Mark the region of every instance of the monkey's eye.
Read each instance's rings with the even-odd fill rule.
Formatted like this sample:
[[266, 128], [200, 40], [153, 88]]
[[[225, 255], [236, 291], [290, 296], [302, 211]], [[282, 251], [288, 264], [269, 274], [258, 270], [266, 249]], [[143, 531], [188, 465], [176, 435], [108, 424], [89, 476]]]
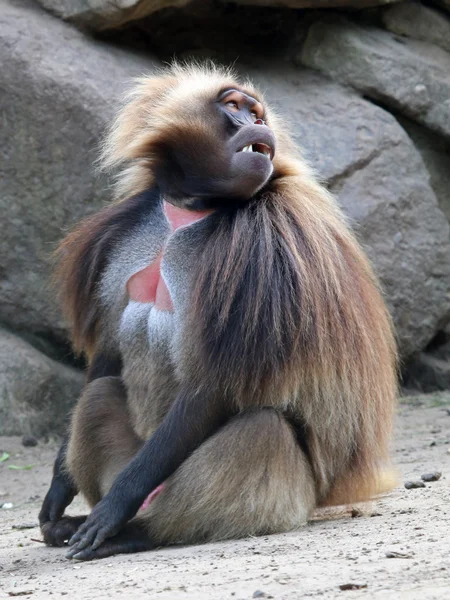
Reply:
[[257, 113], [253, 110], [252, 109], [251, 114], [252, 118], [254, 122], [258, 119], [258, 117]]
[[230, 108], [236, 110], [240, 109], [239, 108], [238, 105], [236, 101], [228, 100], [225, 105]]

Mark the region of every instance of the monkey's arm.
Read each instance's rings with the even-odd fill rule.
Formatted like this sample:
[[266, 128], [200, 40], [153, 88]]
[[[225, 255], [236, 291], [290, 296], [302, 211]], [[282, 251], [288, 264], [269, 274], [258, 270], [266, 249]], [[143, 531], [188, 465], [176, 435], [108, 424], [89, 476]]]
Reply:
[[[67, 436], [61, 446], [54, 464], [51, 484], [45, 498], [39, 514], [39, 522], [42, 529], [45, 524], [51, 522], [57, 522], [63, 515], [66, 508], [72, 501], [75, 496], [78, 492], [65, 467], [66, 454], [68, 441]], [[110, 375], [120, 375], [121, 369], [121, 362], [119, 357], [109, 357], [102, 353], [98, 353], [92, 360], [88, 371], [86, 383], [89, 383], [95, 379]], [[45, 527], [45, 542], [52, 544], [51, 527]]]
[[39, 522], [41, 527], [46, 523], [50, 521], [56, 521], [60, 519], [64, 513], [65, 509], [72, 501], [74, 497], [78, 492], [66, 470], [64, 468], [68, 439], [66, 436], [61, 446], [54, 464], [52, 481], [49, 489], [46, 495], [39, 514]]
[[212, 435], [231, 414], [226, 402], [216, 401], [203, 395], [181, 391], [163, 422], [134, 458], [117, 477], [109, 492], [94, 508], [86, 521], [69, 542], [70, 548], [67, 557], [83, 559], [85, 553], [90, 553], [96, 549], [108, 538], [116, 534], [136, 513], [149, 493], [170, 476], [191, 453], [208, 437]]

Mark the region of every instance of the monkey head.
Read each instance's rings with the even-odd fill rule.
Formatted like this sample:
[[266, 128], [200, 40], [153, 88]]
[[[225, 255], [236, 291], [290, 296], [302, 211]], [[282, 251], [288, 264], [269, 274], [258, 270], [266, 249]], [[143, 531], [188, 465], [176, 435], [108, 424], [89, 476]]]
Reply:
[[196, 66], [179, 68], [175, 66], [158, 77], [141, 78], [128, 97], [128, 101], [120, 112], [105, 146], [104, 157], [106, 164], [126, 166], [121, 172], [119, 196], [135, 194], [152, 185], [157, 185], [170, 202], [188, 208], [212, 207], [232, 202], [248, 201], [269, 182], [274, 173], [276, 135], [271, 124], [271, 118], [259, 95], [251, 85], [241, 85], [227, 71], [211, 66], [204, 68]]
[[[194, 198], [198, 201], [214, 202], [223, 199], [247, 200], [265, 185], [273, 171], [272, 161], [275, 150], [275, 136], [264, 120], [266, 116], [262, 103], [249, 93], [235, 86], [213, 94], [209, 99], [194, 99], [191, 115], [183, 115], [181, 124], [176, 123], [174, 128], [176, 132], [168, 130], [158, 142], [158, 157], [155, 163], [155, 174], [158, 186], [173, 199]], [[189, 123], [193, 116], [195, 124]]]

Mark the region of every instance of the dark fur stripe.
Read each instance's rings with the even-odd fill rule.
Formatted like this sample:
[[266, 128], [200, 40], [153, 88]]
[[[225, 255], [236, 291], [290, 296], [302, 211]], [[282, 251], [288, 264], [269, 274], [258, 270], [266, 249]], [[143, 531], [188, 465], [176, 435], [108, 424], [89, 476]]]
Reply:
[[79, 351], [84, 350], [91, 353], [95, 345], [99, 320], [101, 316], [101, 308], [97, 293], [97, 287], [107, 263], [108, 258], [114, 246], [127, 236], [160, 201], [159, 189], [154, 188], [123, 202], [107, 207], [100, 212], [86, 219], [63, 241], [56, 254], [57, 266], [55, 279], [60, 288], [60, 294], [65, 312], [73, 328], [74, 347]]

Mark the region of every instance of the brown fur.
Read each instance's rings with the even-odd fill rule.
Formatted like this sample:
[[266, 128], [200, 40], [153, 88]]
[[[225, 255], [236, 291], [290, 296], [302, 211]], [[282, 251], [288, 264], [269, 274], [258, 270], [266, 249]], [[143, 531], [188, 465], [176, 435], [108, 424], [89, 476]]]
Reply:
[[[371, 267], [334, 200], [319, 184], [282, 127], [279, 118], [268, 110], [265, 120], [278, 137], [273, 179], [246, 207], [211, 218], [211, 229], [192, 278], [191, 302], [179, 367], [181, 377], [206, 394], [230, 398], [239, 415], [195, 451], [170, 479], [166, 490], [149, 508], [144, 519], [153, 537], [162, 543], [200, 540], [286, 530], [304, 522], [313, 506], [355, 502], [380, 492], [380, 472], [388, 462], [388, 449], [396, 391], [396, 353], [392, 325]], [[103, 151], [103, 165], [117, 169], [117, 203], [85, 222], [66, 239], [59, 251], [59, 276], [66, 311], [73, 325], [75, 344], [91, 354], [99, 351], [103, 317], [98, 295], [98, 282], [111, 245], [127, 233], [115, 218], [132, 210], [134, 196], [153, 185], [160, 149], [176, 140], [193, 154], [197, 145], [215, 141], [211, 123], [202, 117], [202, 107], [224, 89], [236, 86], [261, 99], [252, 86], [237, 83], [230, 72], [213, 67], [174, 67], [156, 78], [142, 78], [130, 94], [111, 131]], [[118, 468], [131, 458], [136, 440], [131, 425], [128, 441], [114, 430], [116, 419], [123, 419], [122, 409], [83, 399], [75, 414], [69, 465], [79, 482], [89, 454], [97, 457], [83, 489], [103, 485], [102, 495], [111, 483], [108, 460]], [[281, 413], [292, 415], [301, 422], [308, 461]], [[88, 437], [91, 416], [103, 433]], [[90, 399], [99, 397], [97, 390], [86, 391]], [[93, 504], [99, 496], [92, 492], [87, 493]]]

